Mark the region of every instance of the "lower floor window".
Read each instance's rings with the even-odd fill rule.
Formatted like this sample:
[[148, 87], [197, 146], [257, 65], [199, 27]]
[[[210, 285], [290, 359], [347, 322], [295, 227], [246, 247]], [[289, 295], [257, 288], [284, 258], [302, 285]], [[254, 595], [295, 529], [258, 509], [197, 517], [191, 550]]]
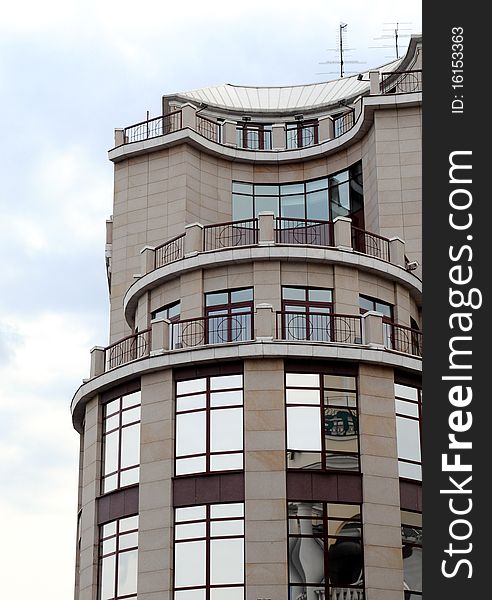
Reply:
[[320, 502], [289, 502], [288, 510], [289, 530], [289, 600], [325, 600], [333, 598], [353, 598], [359, 600], [364, 599], [363, 553], [362, 538], [361, 509], [360, 505], [350, 504], [336, 504]]
[[109, 522], [101, 526], [100, 532], [99, 593], [99, 600], [107, 600], [129, 599], [137, 597], [137, 569], [138, 547], [138, 516], [132, 516]]
[[405, 600], [420, 600], [422, 596], [422, 515], [417, 513], [402, 511], [401, 515], [402, 529], [402, 546], [404, 577]]
[[229, 503], [193, 506], [175, 509], [174, 578], [174, 600], [244, 600], [244, 503]]

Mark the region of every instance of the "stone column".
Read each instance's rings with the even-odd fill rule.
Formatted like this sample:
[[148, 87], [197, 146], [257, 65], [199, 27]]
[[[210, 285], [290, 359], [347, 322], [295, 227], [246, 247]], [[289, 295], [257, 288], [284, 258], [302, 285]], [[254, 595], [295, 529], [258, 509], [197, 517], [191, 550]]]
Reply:
[[99, 529], [97, 523], [97, 504], [96, 500], [100, 491], [100, 482], [101, 444], [98, 438], [99, 426], [99, 409], [98, 396], [88, 402], [85, 409], [85, 425], [83, 441], [83, 466], [81, 504], [82, 509], [80, 525], [81, 531], [81, 543], [79, 563], [80, 568], [79, 575], [79, 595], [77, 600], [93, 600], [98, 597], [97, 580]]
[[90, 378], [97, 377], [105, 372], [105, 350], [103, 347], [95, 346], [90, 351], [91, 356], [90, 373]]
[[395, 265], [405, 268], [405, 242], [401, 238], [397, 237], [392, 237], [389, 241], [389, 248], [390, 262]]
[[171, 323], [168, 319], [162, 318], [164, 319], [158, 319], [151, 321], [151, 350], [150, 355], [158, 354], [164, 351], [168, 351], [170, 348], [170, 331]]
[[274, 213], [269, 211], [259, 212], [258, 218], [259, 236], [259, 244], [274, 244]]
[[402, 560], [400, 502], [394, 399], [394, 378], [393, 369], [380, 366], [360, 364], [359, 371], [359, 404], [361, 469], [363, 474], [363, 530], [366, 595], [366, 600], [403, 600], [403, 565]]
[[237, 122], [229, 120], [225, 120], [223, 123], [223, 137], [222, 141], [224, 145], [236, 147], [237, 145], [237, 136], [236, 132]]
[[196, 115], [197, 109], [193, 104], [187, 103], [181, 106], [181, 117], [182, 121], [181, 122], [182, 128], [189, 128], [196, 131]]
[[352, 219], [345, 217], [339, 216], [335, 218], [333, 223], [334, 237], [334, 245], [338, 248], [346, 250], [352, 250], [352, 236], [351, 229]]
[[194, 223], [185, 226], [185, 230], [184, 251], [185, 256], [198, 253], [203, 251], [203, 225], [199, 223]]
[[369, 73], [370, 87], [370, 95], [378, 95], [381, 93], [380, 88], [380, 76], [378, 71], [370, 71]]
[[358, 276], [359, 274], [357, 269], [339, 264], [334, 264], [334, 313], [359, 315], [359, 281]]
[[362, 327], [364, 344], [379, 348], [384, 348], [383, 322], [383, 315], [375, 311], [367, 311], [362, 317]]
[[322, 142], [334, 139], [334, 130], [333, 119], [329, 116], [325, 116], [318, 119], [319, 126], [318, 127], [318, 136], [319, 142]]
[[146, 246], [140, 251], [141, 257], [141, 274], [144, 275], [154, 270], [155, 268], [155, 247]]
[[256, 309], [254, 317], [254, 321], [255, 339], [258, 341], [272, 340], [275, 334], [275, 321], [274, 323], [275, 314], [272, 305], [267, 303], [256, 304]]
[[272, 124], [272, 150], [284, 150], [286, 147], [286, 139], [285, 126], [284, 122], [279, 124]]
[[123, 145], [125, 142], [124, 129], [120, 128], [114, 130], [114, 146], [117, 147]]
[[246, 600], [256, 600], [260, 598], [282, 600], [288, 598], [286, 493], [284, 383], [283, 360], [263, 358], [245, 361], [244, 366], [245, 477], [245, 514], [247, 526], [245, 533], [245, 580], [247, 588]]
[[140, 482], [139, 489], [139, 511], [138, 592], [138, 600], [154, 600], [158, 598], [170, 598], [173, 583], [172, 556], [173, 541], [172, 532], [173, 515], [172, 500], [173, 418], [172, 397], [173, 386], [171, 369], [142, 377]]

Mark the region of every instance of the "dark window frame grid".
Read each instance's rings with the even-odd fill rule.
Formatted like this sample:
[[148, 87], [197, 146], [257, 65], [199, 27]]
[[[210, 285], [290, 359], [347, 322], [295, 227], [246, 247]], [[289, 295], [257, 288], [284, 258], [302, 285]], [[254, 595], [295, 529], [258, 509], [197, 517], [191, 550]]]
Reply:
[[[285, 123], [285, 133], [286, 149], [299, 149], [312, 146], [319, 143], [319, 123], [318, 119], [311, 119], [307, 120], [300, 120]], [[312, 136], [312, 140], [306, 140], [306, 131]], [[288, 136], [291, 131], [293, 135]]]
[[[137, 599], [137, 589], [134, 594], [118, 595], [119, 559], [119, 555], [132, 551], [137, 551], [137, 562], [138, 560], [138, 513], [134, 515], [130, 515], [110, 521], [99, 526], [99, 539], [98, 562], [98, 598], [101, 600], [102, 596], [102, 583], [103, 563], [104, 559], [115, 555], [113, 590], [117, 593], [110, 600]], [[120, 549], [121, 537], [122, 535], [137, 533], [137, 545]], [[133, 518], [137, 516], [137, 528], [127, 530], [120, 532], [121, 522], [128, 518]], [[115, 549], [114, 551], [103, 554], [103, 543], [115, 537]], [[103, 531], [104, 527], [114, 522], [116, 529], [114, 534], [103, 537]]]
[[[176, 545], [190, 542], [205, 541], [205, 586], [176, 586], [175, 578], [173, 576], [173, 600], [176, 596], [176, 592], [191, 590], [205, 590], [205, 600], [210, 600], [211, 589], [236, 588], [243, 588], [243, 599], [245, 595], [246, 563], [245, 528], [245, 517], [244, 502], [221, 502], [196, 505], [192, 505], [187, 507], [175, 507], [174, 513], [173, 573], [176, 573]], [[211, 541], [220, 539], [243, 539], [243, 582], [236, 584], [211, 584]], [[221, 522], [229, 522], [232, 521], [239, 521], [243, 523], [243, 534], [239, 534], [212, 536], [211, 531], [212, 527], [212, 523]], [[198, 524], [205, 523], [205, 536], [185, 538], [180, 540], [176, 539], [177, 525]], [[243, 509], [243, 513], [241, 517], [211, 517], [212, 507], [227, 505], [227, 504], [234, 505], [241, 504]], [[176, 510], [183, 508], [197, 508], [201, 506], [205, 506], [205, 517], [199, 519], [176, 521]]]
[[[227, 325], [226, 340], [222, 339], [221, 342], [230, 342], [251, 340], [252, 338], [254, 323], [254, 290], [253, 286], [247, 286], [245, 287], [213, 291], [205, 293], [205, 338], [208, 343], [221, 343], [210, 339], [212, 335], [217, 335], [216, 331], [211, 331], [210, 322], [214, 317], [225, 317], [227, 320]], [[227, 294], [227, 303], [208, 305], [207, 298], [214, 294]], [[251, 290], [251, 300], [241, 301], [236, 302], [231, 299], [233, 293]], [[237, 315], [249, 315], [249, 320], [247, 316], [244, 325], [239, 321], [240, 329], [239, 339], [233, 325], [233, 318]], [[249, 310], [240, 310], [244, 308]]]
[[[238, 121], [236, 128], [237, 135], [238, 147], [242, 149], [257, 150], [272, 150], [272, 124], [268, 123], [250, 122], [251, 121], [244, 122]], [[250, 141], [247, 136], [251, 133], [258, 133], [258, 146], [253, 146], [249, 145]]]
[[[341, 375], [344, 377], [350, 377], [354, 379], [355, 389], [351, 390], [336, 388], [329, 386], [324, 386], [324, 376], [329, 375], [337, 376], [336, 372], [328, 373], [313, 372], [309, 373], [289, 370], [284, 372], [284, 387], [285, 399], [284, 403], [285, 417], [285, 446], [287, 455], [292, 452], [303, 452], [320, 455], [320, 468], [312, 469], [289, 467], [287, 458], [287, 470], [301, 472], [350, 473], [361, 473], [360, 446], [359, 405], [358, 377], [354, 376]], [[287, 389], [318, 389], [320, 397], [319, 409], [320, 411], [320, 425], [321, 447], [320, 451], [302, 450], [293, 450], [288, 448], [288, 429], [289, 425], [287, 408], [290, 406], [299, 406], [312, 408], [318, 406], [314, 404], [297, 402], [287, 402]], [[357, 442], [357, 452], [335, 452], [331, 451], [329, 455], [344, 456], [352, 456], [357, 458], [357, 469], [336, 469], [327, 467], [327, 461], [325, 419], [325, 408], [342, 408], [351, 411], [355, 409], [355, 421], [357, 428], [356, 436]], [[325, 391], [334, 391], [349, 392], [355, 395], [355, 407], [331, 404], [329, 405], [325, 403]], [[309, 374], [318, 376], [318, 387], [287, 386], [287, 374], [300, 375], [304, 375]]]
[[[122, 395], [107, 401], [102, 404], [102, 437], [101, 486], [101, 494], [105, 494], [134, 485], [138, 484], [140, 476], [140, 461], [136, 464], [122, 468], [122, 450], [123, 446], [122, 442], [123, 430], [135, 425], [139, 424], [139, 443], [140, 441], [141, 407], [141, 390]], [[117, 469], [105, 474], [106, 452], [106, 440], [107, 436], [114, 432], [118, 432]], [[138, 470], [137, 482], [121, 485], [121, 474], [134, 469]], [[129, 411], [139, 407], [139, 416], [137, 420], [130, 421], [127, 423], [123, 423], [124, 414]], [[123, 398], [139, 393], [139, 402], [123, 408]], [[118, 415], [118, 424], [111, 429], [106, 429], [106, 421]], [[116, 486], [108, 490], [105, 489], [105, 482], [116, 474]], [[118, 401], [118, 408], [113, 412], [107, 413], [108, 408], [112, 403]]]
[[[290, 539], [322, 539], [324, 552], [324, 583], [325, 599], [331, 598], [330, 589], [343, 587], [345, 589], [361, 590], [365, 599], [364, 539], [363, 530], [362, 504], [345, 502], [309, 501], [301, 501], [287, 500], [287, 528], [288, 550], [290, 546]], [[356, 540], [360, 542], [361, 552], [362, 576], [362, 583], [359, 585], [350, 585], [336, 586], [330, 583], [330, 559], [327, 551], [329, 547], [328, 540], [340, 540]], [[323, 529], [322, 536], [301, 534], [292, 534], [290, 531], [290, 519], [296, 519], [306, 521], [313, 520], [313, 516], [299, 516], [291, 517], [289, 513], [289, 505], [293, 503], [298, 504], [318, 504], [322, 505], [322, 519]], [[328, 522], [333, 521], [343, 521], [344, 517], [332, 517], [328, 515], [328, 505], [332, 505], [353, 506], [358, 508], [359, 521], [352, 519], [349, 521], [360, 523], [360, 536], [337, 535], [329, 534]], [[291, 583], [291, 572], [289, 550], [288, 552], [288, 576], [289, 596], [292, 587], [321, 587], [320, 582]]]
[[[310, 287], [300, 286], [287, 286], [281, 285], [281, 292], [282, 318], [281, 326], [282, 326], [283, 339], [291, 339], [287, 334], [289, 325], [286, 322], [286, 315], [299, 313], [305, 314], [308, 318], [310, 314], [321, 316], [333, 313], [334, 304], [333, 299], [333, 289], [329, 288]], [[305, 291], [305, 300], [293, 300], [284, 298], [284, 290], [289, 289], [296, 289]], [[325, 291], [330, 292], [331, 299], [330, 302], [310, 300], [308, 295], [312, 291]], [[309, 319], [306, 317], [305, 331], [306, 329], [306, 340], [311, 340], [311, 331], [312, 325]], [[333, 331], [330, 331], [330, 339], [334, 339]], [[333, 320], [331, 320], [331, 330], [333, 327]], [[301, 310], [295, 310], [295, 307], [299, 307]], [[328, 309], [328, 311], [324, 311], [321, 309]]]
[[[175, 415], [176, 423], [175, 427], [176, 431], [174, 442], [174, 477], [186, 477], [192, 475], [196, 475], [230, 473], [244, 471], [244, 376], [242, 371], [234, 374], [220, 375], [210, 375], [182, 380], [175, 381]], [[239, 407], [242, 411], [242, 427], [243, 437], [242, 450], [218, 451], [211, 452], [211, 440], [212, 433], [211, 420], [211, 412], [219, 410], [238, 409]], [[205, 452], [178, 456], [177, 452], [178, 438], [178, 433], [177, 416], [183, 414], [202, 413], [205, 412]], [[227, 392], [241, 391], [242, 395], [242, 400], [241, 404], [211, 407], [211, 394], [215, 392]], [[211, 470], [211, 456], [241, 455], [242, 461], [242, 466], [234, 469], [229, 469]], [[201, 471], [194, 471], [181, 474], [176, 474], [178, 460], [183, 459], [196, 458], [205, 457], [205, 470]], [[218, 388], [211, 391], [211, 379], [218, 377], [236, 376], [239, 375], [242, 377], [242, 386], [233, 388]], [[205, 407], [201, 408], [185, 410], [178, 410], [178, 399], [196, 396], [201, 394], [205, 394]], [[183, 394], [178, 394], [177, 390], [178, 384], [184, 381], [192, 381], [199, 379], [205, 379], [205, 391], [201, 392], [194, 392]]]
[[[406, 509], [401, 511], [401, 517], [402, 539], [402, 556], [404, 546], [408, 546], [420, 548], [423, 548], [423, 540], [422, 536], [423, 528], [422, 526], [416, 526], [412, 524], [406, 522], [404, 515], [408, 513], [420, 515], [421, 518], [423, 513], [416, 511], [411, 511]], [[405, 539], [405, 542], [404, 539], [403, 530], [405, 526], [412, 529], [419, 529], [421, 542], [412, 542]], [[410, 599], [423, 596], [423, 592], [416, 590], [404, 590], [405, 600], [408, 598]]]
[[[395, 410], [395, 417], [397, 422], [399, 418], [406, 419], [418, 422], [420, 461], [403, 458], [398, 457], [398, 465], [400, 462], [420, 466], [420, 478], [415, 478], [400, 476], [399, 478], [414, 482], [417, 481], [422, 481], [422, 401], [422, 391], [421, 387], [414, 385], [402, 384], [395, 381], [394, 384]], [[397, 400], [403, 402], [413, 405], [417, 407], [418, 416], [413, 416], [398, 412], [397, 405]], [[415, 389], [417, 393], [417, 400], [412, 400], [401, 396], [397, 396], [396, 389], [397, 385], [408, 388]], [[397, 429], [397, 437], [398, 435], [398, 427]]]
[[[181, 313], [180, 309], [181, 302], [180, 300], [167, 304], [151, 312], [151, 320], [163, 318], [167, 319], [172, 322], [178, 321], [180, 318], [180, 313]], [[178, 306], [180, 311], [175, 315], [169, 316], [169, 311]]]

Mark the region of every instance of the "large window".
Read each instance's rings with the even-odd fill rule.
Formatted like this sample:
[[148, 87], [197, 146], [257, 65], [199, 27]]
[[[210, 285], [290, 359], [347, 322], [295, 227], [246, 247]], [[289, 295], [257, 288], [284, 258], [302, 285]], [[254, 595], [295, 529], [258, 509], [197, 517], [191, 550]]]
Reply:
[[422, 394], [419, 388], [395, 383], [395, 404], [397, 431], [397, 438], [399, 469], [399, 473], [400, 477], [421, 480], [422, 476], [421, 455], [421, 430], [422, 408]]
[[151, 315], [152, 320], [156, 319], [160, 319], [164, 318], [170, 321], [174, 321], [179, 320], [180, 314], [180, 300], [171, 304], [166, 305], [152, 312]]
[[402, 546], [404, 577], [405, 600], [420, 600], [422, 596], [422, 514], [413, 512], [401, 511], [402, 533]]
[[289, 530], [289, 600], [314, 600], [354, 598], [362, 599], [364, 586], [361, 511], [360, 505], [304, 502], [290, 502], [288, 508]]
[[119, 488], [138, 483], [139, 479], [140, 447], [140, 406], [141, 400], [140, 391], [118, 397], [103, 406], [103, 456], [102, 479], [102, 493], [106, 493]]
[[239, 374], [233, 375], [209, 377], [180, 381], [176, 382], [176, 455], [175, 474], [179, 475], [243, 469], [243, 377]]
[[258, 150], [270, 150], [272, 147], [272, 125], [247, 122], [243, 124], [238, 124], [236, 129], [237, 135], [237, 146], [240, 148], [244, 148]]
[[288, 340], [330, 341], [333, 339], [332, 330], [333, 323], [329, 315], [332, 311], [332, 291], [328, 289], [295, 287], [282, 286], [282, 338]]
[[287, 465], [290, 469], [359, 471], [358, 412], [357, 405], [356, 377], [331, 374], [305, 373], [286, 373], [287, 450]]
[[113, 600], [137, 598], [137, 569], [138, 547], [138, 516], [132, 516], [112, 521], [100, 527], [99, 568], [99, 600]]
[[318, 143], [318, 121], [306, 121], [300, 120], [295, 122], [286, 124], [286, 145], [287, 149], [293, 149], [307, 147]]
[[250, 219], [256, 217], [263, 211], [273, 211], [275, 215], [283, 219], [298, 220], [306, 219], [313, 220], [333, 220], [338, 216], [346, 216], [352, 218], [354, 226], [363, 228], [363, 197], [362, 168], [360, 162], [343, 171], [320, 179], [303, 182], [278, 185], [270, 184], [258, 184], [233, 182], [232, 189], [233, 220]]
[[227, 290], [205, 294], [205, 299], [207, 322], [206, 328], [207, 332], [207, 343], [212, 344], [216, 344], [226, 342], [236, 342], [252, 340], [253, 289], [254, 288], [244, 288], [235, 290]]
[[202, 505], [175, 509], [174, 579], [174, 600], [244, 600], [244, 506], [241, 502], [240, 503], [220, 504]]

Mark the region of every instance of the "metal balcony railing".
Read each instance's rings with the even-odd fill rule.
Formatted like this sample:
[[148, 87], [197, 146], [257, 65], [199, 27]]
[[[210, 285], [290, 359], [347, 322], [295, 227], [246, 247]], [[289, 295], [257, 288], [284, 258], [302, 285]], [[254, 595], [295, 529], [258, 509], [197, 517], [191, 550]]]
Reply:
[[422, 70], [410, 70], [406, 71], [395, 71], [381, 74], [381, 94], [396, 94], [420, 92], [422, 91]]
[[112, 344], [104, 349], [104, 356], [105, 372], [115, 368], [135, 360], [148, 356], [150, 351], [151, 341], [151, 329], [147, 329], [126, 337]]
[[256, 245], [258, 242], [258, 218], [244, 220], [208, 225], [204, 226], [203, 249], [205, 251], [243, 246]]
[[171, 349], [190, 348], [198, 346], [213, 344], [235, 343], [253, 340], [253, 312], [245, 312], [225, 315], [218, 315], [182, 320], [171, 323]]
[[362, 324], [360, 315], [353, 315], [326, 313], [278, 311], [276, 323], [276, 338], [288, 341], [301, 341], [354, 344], [362, 344]]
[[421, 331], [408, 327], [394, 323], [384, 323], [386, 345], [390, 348], [397, 351], [416, 356], [422, 357], [423, 349], [423, 336]]
[[275, 222], [275, 242], [283, 244], [294, 244], [324, 246], [334, 246], [333, 223], [329, 221], [314, 220], [287, 218], [276, 217]]
[[182, 116], [181, 109], [164, 115], [135, 124], [124, 129], [124, 144], [146, 140], [168, 134], [181, 129], [182, 125]]
[[185, 234], [183, 233], [169, 240], [155, 248], [155, 268], [158, 268], [167, 264], [183, 258], [184, 256], [184, 246]]
[[390, 262], [390, 240], [384, 237], [352, 226], [352, 245], [354, 250], [358, 252]]
[[208, 139], [212, 141], [220, 143], [221, 139], [220, 132], [221, 132], [219, 123], [211, 120], [201, 115], [196, 114], [196, 130], [199, 134]]

